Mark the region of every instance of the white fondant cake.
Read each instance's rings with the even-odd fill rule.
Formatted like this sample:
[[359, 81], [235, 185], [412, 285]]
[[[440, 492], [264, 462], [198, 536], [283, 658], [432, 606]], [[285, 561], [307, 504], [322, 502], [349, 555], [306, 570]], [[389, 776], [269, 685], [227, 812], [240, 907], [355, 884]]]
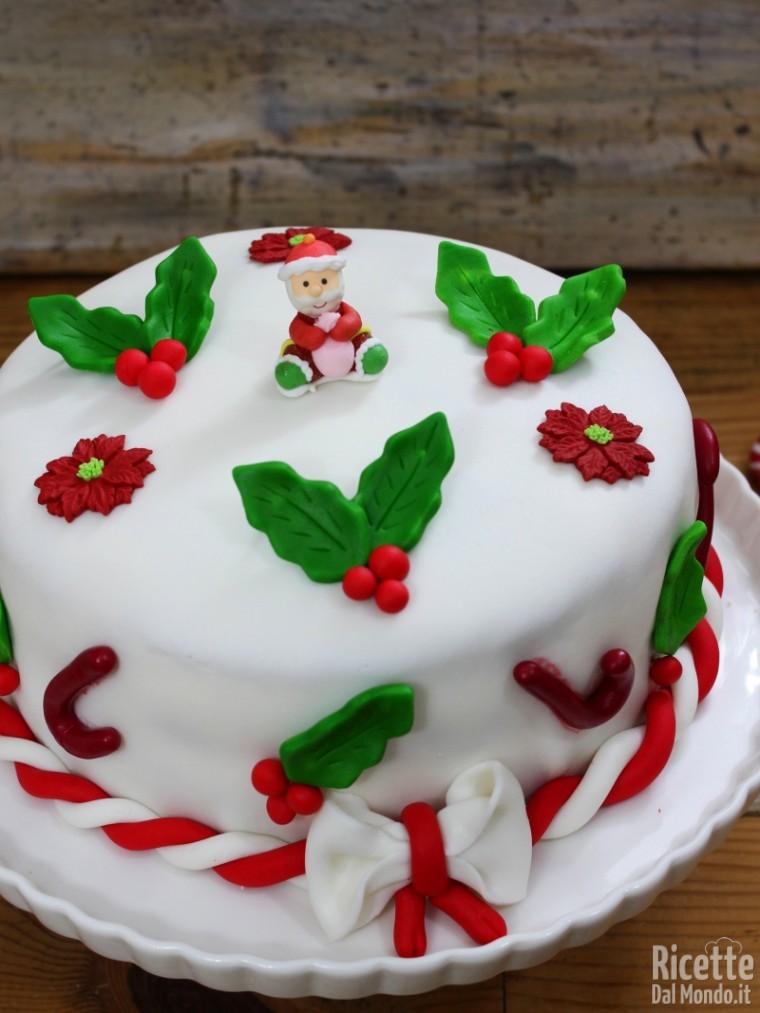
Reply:
[[[214, 317], [202, 348], [180, 373], [172, 396], [154, 402], [108, 375], [74, 370], [32, 336], [0, 371], [0, 581], [21, 681], [14, 701], [39, 741], [69, 770], [95, 782], [109, 795], [138, 802], [161, 816], [190, 817], [220, 831], [247, 831], [293, 841], [304, 837], [314, 817], [300, 816], [283, 828], [274, 824], [251, 780], [252, 766], [359, 694], [385, 684], [407, 684], [414, 692], [414, 721], [409, 733], [390, 738], [382, 760], [364, 770], [351, 786], [352, 803], [397, 820], [405, 804], [422, 800], [440, 809], [451, 784], [479, 778], [477, 792], [515, 802], [510, 771], [526, 796], [555, 776], [582, 773], [604, 742], [640, 723], [649, 682], [654, 617], [671, 548], [696, 517], [697, 483], [691, 413], [678, 383], [657, 349], [624, 312], [614, 312], [615, 332], [566, 371], [501, 389], [483, 377], [484, 352], [453, 326], [435, 292], [438, 239], [412, 234], [348, 229], [353, 244], [345, 250], [345, 296], [389, 352], [388, 365], [374, 383], [329, 383], [300, 398], [281, 397], [272, 372], [293, 315], [275, 267], [248, 261], [249, 232], [210, 236], [201, 242], [217, 267]], [[442, 502], [410, 556], [409, 605], [395, 616], [344, 596], [339, 583], [318, 583], [275, 553], [265, 533], [249, 525], [231, 471], [240, 465], [283, 461], [305, 478], [334, 483], [350, 500], [365, 468], [382, 454], [387, 439], [438, 412], [446, 416], [456, 457], [441, 486]], [[125, 434], [127, 447], [150, 449], [155, 470], [113, 514], [86, 512], [69, 523], [38, 505], [35, 483], [49, 461], [70, 454], [78, 440]], [[566, 401], [589, 411], [603, 404], [642, 428], [641, 442], [655, 455], [648, 474], [616, 482], [590, 481], [541, 447], [537, 426]], [[628, 651], [636, 673], [623, 709], [594, 729], [572, 730], [513, 679], [513, 668], [526, 659], [547, 659], [581, 697], [599, 682], [599, 658], [611, 649]], [[107, 644], [119, 659], [114, 671], [76, 700], [76, 714], [88, 727], [114, 726], [122, 737], [118, 750], [90, 759], [72, 756], [53, 736], [42, 708], [47, 686], [84, 649]], [[161, 257], [155, 257], [90, 290], [81, 303], [141, 315]], [[511, 276], [536, 303], [558, 291], [559, 278], [503, 253], [485, 251], [494, 274]], [[517, 899], [524, 886], [508, 884], [495, 899]], [[334, 935], [371, 916], [369, 908], [335, 928]], [[327, 806], [346, 808], [345, 793], [333, 792]], [[517, 828], [514, 847], [524, 855], [524, 831]]]

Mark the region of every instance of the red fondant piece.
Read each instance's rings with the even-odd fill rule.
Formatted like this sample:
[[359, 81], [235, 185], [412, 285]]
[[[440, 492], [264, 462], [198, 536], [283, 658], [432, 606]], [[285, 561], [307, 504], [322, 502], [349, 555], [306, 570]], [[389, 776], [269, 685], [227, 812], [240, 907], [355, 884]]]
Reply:
[[305, 816], [314, 815], [321, 807], [323, 803], [323, 795], [321, 789], [316, 786], [294, 782], [288, 786], [285, 796], [285, 800], [295, 814]]
[[376, 547], [370, 554], [368, 562], [369, 569], [379, 581], [390, 579], [402, 581], [407, 577], [410, 569], [410, 561], [406, 552], [399, 547], [391, 544], [386, 544]]
[[449, 884], [443, 840], [435, 812], [430, 805], [424, 802], [416, 802], [406, 806], [401, 814], [401, 821], [407, 830], [410, 840], [412, 884], [414, 889], [423, 896], [433, 897], [443, 892]]
[[295, 817], [295, 812], [286, 799], [284, 795], [278, 795], [267, 798], [266, 807], [267, 814], [273, 823], [281, 826], [288, 825]]
[[526, 804], [526, 811], [532, 835], [532, 844], [535, 845], [543, 836], [557, 813], [568, 800], [581, 782], [582, 778], [578, 776], [566, 776], [556, 778], [547, 782], [535, 791]]
[[578, 693], [550, 666], [541, 659], [520, 662], [514, 669], [513, 675], [519, 685], [547, 705], [563, 723], [576, 730], [594, 728], [609, 720], [620, 711], [630, 694], [634, 678], [634, 666], [629, 654], [621, 649], [614, 649], [605, 653], [600, 660], [602, 678], [594, 690], [585, 698]]
[[165, 338], [158, 341], [151, 350], [150, 357], [152, 361], [161, 361], [167, 363], [175, 372], [180, 370], [185, 364], [187, 360], [188, 351], [186, 346], [181, 342], [175, 339], [169, 338]]
[[697, 513], [697, 520], [701, 521], [707, 526], [707, 533], [697, 549], [696, 558], [701, 565], [706, 568], [711, 542], [714, 523], [714, 485], [718, 476], [720, 465], [720, 451], [717, 436], [711, 426], [703, 420], [693, 419], [699, 497]]
[[515, 333], [501, 331], [493, 333], [486, 344], [486, 355], [489, 356], [498, 351], [509, 351], [519, 359], [522, 353], [523, 347], [523, 342]]
[[149, 398], [155, 400], [160, 400], [170, 395], [175, 388], [177, 380], [176, 372], [168, 362], [160, 360], [151, 360], [141, 370], [138, 377], [138, 385], [142, 393]]
[[483, 365], [485, 376], [491, 384], [500, 387], [509, 386], [519, 378], [521, 369], [520, 359], [511, 351], [496, 350], [488, 355]]
[[414, 889], [413, 885], [409, 884], [396, 892], [395, 897], [394, 930], [394, 946], [398, 955], [405, 958], [422, 956], [426, 953], [427, 941], [425, 927], [425, 913], [426, 899]]
[[542, 381], [551, 374], [554, 364], [553, 358], [549, 350], [539, 345], [532, 345], [525, 348], [521, 356], [521, 370], [522, 378], [528, 382], [535, 383]]
[[19, 686], [19, 675], [17, 670], [12, 666], [8, 664], [0, 664], [0, 696], [7, 696], [14, 692]]
[[681, 677], [683, 670], [681, 662], [674, 655], [668, 655], [659, 658], [652, 662], [650, 666], [649, 673], [650, 679], [659, 686], [664, 687], [669, 687], [675, 684]]
[[368, 566], [358, 565], [350, 568], [343, 577], [342, 586], [344, 593], [351, 599], [357, 601], [367, 600], [373, 597], [377, 587], [377, 578]]
[[4, 700], [0, 700], [0, 735], [8, 737], [19, 738], [34, 742], [36, 738], [19, 712]]
[[448, 889], [442, 893], [430, 898], [430, 903], [453, 919], [477, 943], [483, 945], [507, 935], [507, 925], [502, 916], [471, 890], [463, 884], [452, 881]]
[[659, 774], [665, 766], [675, 744], [676, 724], [672, 695], [668, 689], [657, 689], [650, 694], [645, 705], [646, 723], [644, 739], [637, 752], [622, 771], [602, 804], [607, 806], [626, 800], [646, 788]]
[[43, 700], [43, 711], [48, 727], [56, 740], [66, 751], [80, 758], [89, 759], [108, 755], [118, 749], [122, 741], [120, 733], [113, 727], [91, 728], [84, 724], [78, 717], [75, 711], [76, 697], [109, 674], [115, 668], [118, 659], [114, 651], [104, 645], [82, 651], [73, 661], [54, 677], [46, 688]]
[[128, 348], [119, 353], [115, 361], [114, 370], [116, 377], [122, 384], [132, 387], [137, 386], [140, 373], [150, 360], [148, 354], [142, 350], [135, 348]]
[[375, 595], [375, 601], [380, 610], [389, 614], [396, 614], [405, 608], [409, 600], [409, 592], [407, 587], [401, 580], [388, 579], [379, 582]]
[[712, 688], [717, 678], [720, 658], [719, 645], [716, 637], [707, 620], [703, 619], [687, 637], [687, 642], [692, 652], [695, 664], [698, 687], [698, 702], [702, 701]]
[[267, 887], [305, 874], [305, 862], [306, 838], [262, 853], [241, 858], [216, 866], [213, 871], [235, 885], [246, 887]]
[[714, 587], [720, 596], [722, 596], [724, 587], [724, 576], [721, 562], [719, 557], [713, 547], [711, 546], [708, 554], [705, 572], [706, 577]]
[[284, 770], [282, 763], [279, 759], [271, 757], [258, 761], [253, 767], [251, 777], [253, 786], [257, 792], [267, 796], [284, 795], [290, 783]]

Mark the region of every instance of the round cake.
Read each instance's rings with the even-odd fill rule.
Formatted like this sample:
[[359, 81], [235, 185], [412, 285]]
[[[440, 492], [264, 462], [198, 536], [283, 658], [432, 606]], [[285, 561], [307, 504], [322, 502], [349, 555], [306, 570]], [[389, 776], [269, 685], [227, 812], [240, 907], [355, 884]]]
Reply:
[[[41, 753], [17, 761], [98, 786], [82, 803], [102, 808], [86, 825], [140, 823], [145, 813], [210, 830], [197, 838], [187, 828], [168, 844], [208, 849], [188, 866], [221, 866], [289, 842], [306, 842], [306, 878], [330, 877], [319, 843], [356, 819], [403, 850], [402, 873], [387, 874], [379, 897], [348, 920], [320, 914], [327, 931], [337, 936], [373, 916], [420, 863], [417, 802], [438, 815], [450, 880], [460, 881], [498, 907], [526, 890], [531, 835], [524, 800], [555, 779], [579, 778], [604, 746], [627, 734], [622, 770], [641, 746], [647, 701], [677, 676], [652, 676], [652, 660], [669, 662], [703, 616], [692, 570], [701, 491], [691, 412], [677, 381], [655, 346], [609, 299], [617, 275], [588, 273], [568, 282], [511, 256], [414, 234], [366, 230], [321, 234], [291, 229], [293, 235], [235, 232], [192, 241], [180, 265], [163, 254], [119, 274], [72, 302], [32, 301], [33, 334], [0, 371], [0, 575], [8, 661], [20, 677], [12, 700]], [[451, 843], [473, 798], [507, 814], [518, 873], [496, 888], [455, 866], [478, 842]], [[338, 304], [297, 313], [322, 346], [303, 346], [289, 301], [298, 285], [329, 289], [338, 278]], [[352, 307], [361, 320], [344, 368], [328, 362], [327, 345], [342, 355], [341, 320]], [[690, 572], [693, 621], [660, 618]], [[173, 341], [160, 368], [136, 377], [163, 338]], [[334, 890], [356, 888], [351, 875]]]

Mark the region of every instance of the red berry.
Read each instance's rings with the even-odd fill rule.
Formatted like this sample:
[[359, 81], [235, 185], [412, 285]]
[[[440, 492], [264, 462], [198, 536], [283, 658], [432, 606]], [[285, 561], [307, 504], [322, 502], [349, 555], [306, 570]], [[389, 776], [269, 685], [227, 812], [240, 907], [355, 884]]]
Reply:
[[284, 795], [289, 785], [289, 781], [286, 775], [281, 761], [275, 758], [266, 758], [256, 763], [252, 769], [251, 778], [253, 786], [259, 793], [269, 796]]
[[391, 614], [398, 613], [406, 607], [409, 599], [409, 591], [405, 584], [395, 579], [388, 579], [382, 581], [378, 586], [375, 597], [377, 605], [382, 611]]
[[171, 366], [164, 362], [150, 360], [139, 374], [138, 385], [143, 394], [152, 399], [161, 399], [167, 397], [174, 390], [176, 383], [176, 372]]
[[377, 585], [377, 579], [371, 570], [365, 566], [354, 566], [348, 570], [344, 576], [342, 583], [344, 593], [353, 600], [367, 600], [374, 595]]
[[16, 691], [20, 684], [19, 672], [9, 664], [0, 664], [0, 696], [6, 696]]
[[491, 355], [497, 351], [507, 351], [519, 357], [520, 357], [523, 347], [523, 341], [516, 335], [509, 332], [500, 331], [493, 334], [487, 343], [486, 350], [487, 355]]
[[313, 815], [321, 808], [323, 800], [322, 791], [317, 787], [299, 783], [292, 783], [285, 794], [285, 800], [295, 813], [301, 815]]
[[549, 350], [539, 345], [532, 345], [524, 348], [521, 359], [522, 367], [522, 378], [529, 382], [538, 382], [544, 379], [551, 373], [554, 363], [553, 358]]
[[513, 353], [509, 351], [495, 351], [486, 358], [484, 365], [485, 374], [488, 380], [496, 386], [505, 387], [511, 384], [520, 376], [521, 368], [521, 360]]
[[151, 360], [164, 362], [171, 366], [175, 371], [180, 370], [187, 360], [187, 348], [183, 343], [175, 339], [169, 338], [159, 340], [153, 347], [150, 356]]
[[284, 796], [279, 795], [268, 797], [266, 804], [266, 809], [270, 819], [275, 823], [279, 825], [285, 825], [289, 823], [294, 819], [295, 813]]
[[123, 351], [119, 354], [115, 362], [114, 371], [120, 382], [128, 386], [137, 386], [139, 376], [149, 361], [148, 355], [142, 350], [135, 348], [131, 348]]
[[661, 657], [653, 662], [650, 666], [649, 673], [650, 678], [658, 685], [664, 687], [668, 687], [673, 685], [678, 681], [682, 674], [682, 665], [678, 658], [669, 655]]
[[380, 580], [392, 579], [402, 581], [407, 577], [410, 567], [409, 556], [399, 547], [391, 544], [387, 544], [376, 547], [369, 556], [368, 565], [373, 574]]

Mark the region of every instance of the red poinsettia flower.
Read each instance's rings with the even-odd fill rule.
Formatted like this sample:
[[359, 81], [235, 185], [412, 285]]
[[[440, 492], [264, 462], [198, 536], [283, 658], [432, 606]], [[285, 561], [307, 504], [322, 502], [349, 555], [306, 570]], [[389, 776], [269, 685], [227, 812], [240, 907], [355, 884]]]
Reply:
[[262, 263], [272, 263], [283, 261], [291, 250], [289, 240], [295, 236], [310, 233], [318, 240], [324, 241], [330, 244], [336, 251], [344, 248], [351, 244], [351, 239], [347, 236], [327, 228], [314, 226], [306, 228], [288, 228], [285, 232], [277, 233], [266, 233], [259, 239], [253, 241], [249, 247], [249, 258]]
[[69, 523], [86, 510], [109, 514], [116, 506], [131, 502], [133, 490], [143, 486], [145, 477], [156, 469], [147, 459], [153, 451], [141, 448], [124, 449], [125, 437], [100, 435], [96, 439], [80, 439], [70, 456], [62, 457], [48, 463], [46, 472], [33, 483], [41, 490], [37, 500], [53, 515], [64, 517]]
[[654, 456], [647, 448], [636, 442], [643, 428], [629, 422], [625, 415], [613, 412], [603, 404], [589, 412], [569, 403], [562, 403], [560, 410], [547, 410], [545, 422], [537, 427], [542, 436], [540, 445], [550, 451], [555, 461], [575, 464], [586, 481], [597, 478], [612, 484], [621, 478], [631, 479], [637, 475], [649, 475], [649, 462], [654, 461]]

